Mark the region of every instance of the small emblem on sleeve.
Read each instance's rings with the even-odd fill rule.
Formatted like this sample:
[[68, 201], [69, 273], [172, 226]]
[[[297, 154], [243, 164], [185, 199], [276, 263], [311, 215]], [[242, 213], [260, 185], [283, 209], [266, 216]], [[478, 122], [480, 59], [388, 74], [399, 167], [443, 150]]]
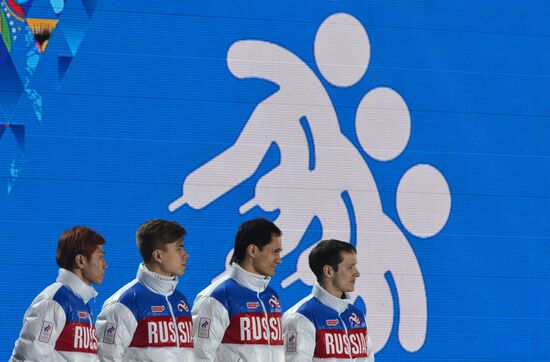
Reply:
[[297, 332], [288, 332], [286, 338], [286, 352], [291, 353], [295, 353], [297, 350]]
[[104, 332], [103, 338], [103, 342], [109, 344], [114, 344], [116, 335], [117, 325], [113, 323], [107, 323]]
[[198, 337], [208, 339], [209, 337], [210, 328], [211, 324], [211, 320], [210, 319], [205, 317], [201, 317], [199, 322], [199, 326]]
[[46, 343], [48, 343], [51, 337], [54, 328], [54, 324], [52, 322], [44, 321], [43, 321], [38, 339], [40, 341]]

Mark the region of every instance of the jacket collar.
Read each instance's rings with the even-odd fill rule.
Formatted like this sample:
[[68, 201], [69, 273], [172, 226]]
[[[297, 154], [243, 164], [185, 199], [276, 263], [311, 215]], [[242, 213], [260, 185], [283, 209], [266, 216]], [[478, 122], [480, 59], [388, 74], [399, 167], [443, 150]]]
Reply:
[[232, 263], [229, 270], [229, 277], [235, 280], [239, 284], [243, 286], [256, 292], [263, 292], [267, 287], [271, 278], [267, 276], [256, 275], [245, 270], [237, 263]]
[[351, 301], [349, 293], [345, 293], [345, 299], [338, 298], [330, 294], [316, 282], [313, 288], [312, 292], [313, 296], [319, 300], [323, 304], [336, 311], [340, 314], [344, 312], [348, 307]]
[[138, 268], [136, 279], [143, 285], [148, 289], [155, 293], [166, 296], [170, 295], [174, 292], [176, 287], [178, 283], [178, 276], [169, 277], [163, 276], [148, 270], [142, 262]]
[[66, 269], [60, 268], [56, 281], [60, 283], [69, 289], [76, 295], [82, 299], [87, 304], [89, 300], [94, 297], [98, 294], [96, 290], [91, 286], [87, 284], [83, 281], [74, 273]]

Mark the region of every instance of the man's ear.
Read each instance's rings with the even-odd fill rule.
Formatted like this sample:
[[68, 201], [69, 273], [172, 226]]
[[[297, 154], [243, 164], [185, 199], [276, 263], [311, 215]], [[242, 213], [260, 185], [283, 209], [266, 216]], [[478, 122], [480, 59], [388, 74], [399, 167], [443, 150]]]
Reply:
[[75, 268], [79, 269], [83, 269], [87, 262], [87, 260], [85, 256], [81, 254], [77, 254], [75, 257], [74, 264], [75, 264]]
[[253, 244], [249, 244], [247, 247], [247, 253], [251, 258], [255, 258], [256, 254], [258, 250], [257, 246]]
[[332, 277], [334, 272], [333, 268], [329, 265], [324, 265], [323, 268], [323, 273], [326, 278], [330, 278]]
[[152, 259], [156, 261], [157, 263], [161, 264], [162, 262], [162, 254], [161, 250], [157, 249], [152, 252]]

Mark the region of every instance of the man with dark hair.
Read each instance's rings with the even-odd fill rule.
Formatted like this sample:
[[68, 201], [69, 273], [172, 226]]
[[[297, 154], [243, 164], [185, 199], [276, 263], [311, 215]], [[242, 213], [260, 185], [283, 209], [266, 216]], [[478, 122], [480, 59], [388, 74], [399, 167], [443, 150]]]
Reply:
[[192, 320], [189, 306], [184, 295], [175, 289], [178, 283], [178, 276], [183, 275], [189, 255], [184, 248], [185, 229], [176, 222], [156, 219], [141, 224], [136, 234], [136, 242], [143, 261], [138, 268], [136, 279], [121, 288], [105, 302], [97, 321], [99, 344], [99, 356], [102, 361], [186, 361], [192, 358], [193, 341], [191, 337], [192, 327]]
[[286, 361], [296, 362], [311, 361], [343, 361], [374, 362], [374, 356], [370, 339], [368, 334], [366, 320], [363, 312], [352, 304], [348, 293], [354, 291], [356, 278], [360, 275], [356, 267], [357, 263], [356, 250], [353, 245], [339, 240], [323, 240], [314, 247], [309, 256], [309, 265], [317, 279], [311, 294], [299, 302], [284, 314], [283, 320], [285, 351]]
[[276, 225], [265, 219], [259, 218], [246, 221], [240, 226], [235, 239], [234, 250], [231, 260], [231, 265], [225, 277], [207, 287], [196, 297], [192, 311], [194, 324], [195, 357], [196, 361], [244, 361], [259, 362], [284, 361], [281, 305], [277, 293], [268, 286], [270, 279], [275, 273], [276, 266], [281, 263], [280, 254], [282, 250], [281, 237], [282, 233]]
[[56, 282], [45, 289], [35, 298], [25, 315], [22, 329], [12, 354], [10, 361], [98, 361], [97, 351], [98, 349], [96, 333], [91, 308], [87, 302], [98, 294], [90, 284], [100, 284], [108, 266], [104, 258], [103, 246], [105, 239], [92, 229], [82, 226], [76, 226], [64, 232], [59, 239], [56, 256], [57, 263], [60, 268]]

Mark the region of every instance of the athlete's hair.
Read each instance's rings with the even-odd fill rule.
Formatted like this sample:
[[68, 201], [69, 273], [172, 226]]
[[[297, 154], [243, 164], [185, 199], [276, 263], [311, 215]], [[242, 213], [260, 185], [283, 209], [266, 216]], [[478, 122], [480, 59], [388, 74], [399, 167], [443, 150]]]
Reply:
[[85, 226], [76, 226], [63, 232], [58, 241], [56, 256], [56, 261], [59, 267], [70, 271], [76, 267], [75, 258], [78, 255], [82, 255], [89, 259], [96, 249], [98, 245], [102, 245], [106, 243], [105, 239], [97, 232]]
[[158, 219], [153, 219], [142, 224], [138, 229], [136, 233], [136, 243], [141, 256], [145, 263], [151, 262], [153, 250], [165, 250], [165, 245], [173, 243], [184, 237], [186, 233], [185, 229], [177, 222]]
[[327, 265], [331, 266], [334, 271], [338, 271], [338, 266], [343, 260], [341, 253], [344, 252], [356, 254], [356, 249], [352, 244], [338, 240], [332, 239], [328, 240], [323, 240], [318, 243], [309, 254], [309, 264], [310, 268], [315, 275], [320, 284], [324, 278], [323, 267]]
[[247, 247], [251, 244], [256, 245], [261, 251], [263, 247], [271, 242], [273, 237], [280, 237], [282, 234], [281, 230], [272, 222], [263, 218], [256, 218], [244, 222], [240, 225], [235, 238], [234, 247], [234, 251], [230, 261], [231, 265], [233, 262], [240, 263], [245, 259]]

